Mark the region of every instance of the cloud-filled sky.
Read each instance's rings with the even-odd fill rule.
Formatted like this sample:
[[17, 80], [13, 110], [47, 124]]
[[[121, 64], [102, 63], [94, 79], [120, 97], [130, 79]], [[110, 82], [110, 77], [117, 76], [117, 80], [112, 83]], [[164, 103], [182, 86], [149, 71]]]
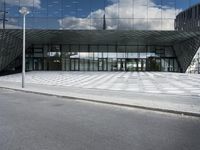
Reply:
[[[41, 0], [5, 0], [6, 2], [8, 4], [13, 5], [17, 5], [15, 6], [19, 5], [24, 6], [22, 5], [26, 6], [31, 7], [33, 6], [33, 3], [36, 8], [40, 8], [41, 2]], [[4, 1], [4, 0], [0, 0], [3, 1]]]
[[[7, 28], [10, 27], [19, 26], [19, 23], [16, 25], [19, 16], [18, 12], [19, 6], [28, 6], [32, 12], [28, 17], [44, 17], [48, 16], [50, 18], [45, 21], [41, 21], [41, 26], [46, 26], [48, 20], [52, 20], [48, 24], [52, 23], [51, 24], [51, 28], [68, 29], [102, 29], [103, 25], [103, 20], [104, 13], [106, 17], [106, 21], [107, 29], [132, 29], [165, 30], [174, 30], [174, 21], [176, 14], [194, 4], [200, 2], [200, 0], [162, 0], [162, 4], [160, 0], [97, 0], [36, 0], [5, 0], [8, 9], [9, 15], [10, 16]], [[1, 3], [0, 10], [2, 7]]]
[[[124, 0], [119, 2], [115, 0], [111, 0], [114, 2], [112, 4], [105, 7], [105, 12], [106, 18], [122, 18], [120, 19], [106, 19], [107, 27], [107, 29], [129, 29], [133, 28], [138, 29], [147, 29], [156, 30], [156, 28], [160, 28], [168, 30], [168, 29], [172, 29], [173, 30], [174, 25], [174, 21], [176, 14], [176, 12], [180, 12], [182, 10], [180, 9], [176, 9], [172, 7], [167, 6], [163, 6], [163, 8], [162, 8], [152, 0], [148, 0], [148, 10], [147, 7], [147, 0], [141, 0], [133, 2], [132, 0]], [[65, 29], [79, 29], [86, 28], [97, 29], [101, 29], [103, 21], [100, 19], [89, 19], [92, 18], [102, 18], [104, 14], [104, 9], [99, 9], [97, 10], [92, 12], [85, 18], [79, 18], [72, 16], [66, 17], [62, 19], [59, 20], [60, 26]], [[163, 25], [161, 22], [161, 15], [163, 19]], [[131, 19], [131, 18], [135, 18], [136, 19]]]

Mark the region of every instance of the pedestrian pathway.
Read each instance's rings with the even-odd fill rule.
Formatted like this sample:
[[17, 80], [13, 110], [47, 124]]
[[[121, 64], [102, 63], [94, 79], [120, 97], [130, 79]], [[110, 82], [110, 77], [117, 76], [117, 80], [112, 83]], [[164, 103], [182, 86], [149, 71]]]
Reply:
[[[157, 94], [162, 93], [164, 94], [183, 95], [200, 96], [200, 75], [192, 74], [169, 73], [157, 72], [59, 72], [55, 71], [48, 72], [37, 71], [31, 72], [26, 73], [26, 83], [46, 85], [60, 86], [69, 87], [75, 87], [87, 89], [96, 89], [118, 91], [124, 91], [144, 93], [150, 93]], [[21, 82], [21, 74], [16, 74], [0, 77], [0, 81], [17, 82]]]

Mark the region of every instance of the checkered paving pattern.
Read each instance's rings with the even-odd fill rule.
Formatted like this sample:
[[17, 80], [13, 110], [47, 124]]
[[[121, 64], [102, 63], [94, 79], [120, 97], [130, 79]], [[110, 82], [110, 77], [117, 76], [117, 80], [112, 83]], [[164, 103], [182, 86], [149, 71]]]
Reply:
[[[200, 75], [194, 74], [167, 73], [159, 72], [55, 72], [30, 72], [26, 73], [26, 83], [30, 83], [47, 85], [62, 86], [68, 86], [84, 88], [102, 89], [107, 90], [113, 90], [126, 91], [135, 92], [156, 93], [154, 94], [163, 93], [168, 94], [187, 95], [191, 95], [200, 96]], [[11, 75], [0, 77], [0, 81], [21, 82], [21, 74], [14, 74], [16, 75]]]

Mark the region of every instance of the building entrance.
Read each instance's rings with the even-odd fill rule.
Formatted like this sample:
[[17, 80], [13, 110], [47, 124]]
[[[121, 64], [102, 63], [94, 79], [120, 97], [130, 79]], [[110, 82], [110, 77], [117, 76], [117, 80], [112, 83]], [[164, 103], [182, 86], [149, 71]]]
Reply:
[[144, 59], [126, 59], [126, 71], [146, 71], [146, 60]]
[[126, 59], [122, 59], [118, 58], [117, 61], [117, 71], [126, 71]]
[[126, 68], [127, 66], [126, 71], [138, 71], [138, 59], [126, 59]]
[[146, 71], [146, 59], [138, 59], [137, 64], [138, 62], [137, 68], [138, 66], [137, 71]]
[[70, 71], [80, 71], [80, 59], [78, 58], [71, 58], [70, 61]]
[[147, 64], [146, 62], [147, 66], [147, 71], [161, 71], [161, 59], [160, 58], [150, 57], [147, 59]]
[[60, 71], [61, 69], [61, 61], [58, 57], [58, 59], [54, 58], [49, 58], [47, 61], [47, 70]]
[[33, 69], [38, 71], [43, 69], [43, 59], [38, 58], [34, 58], [33, 61]]
[[99, 58], [98, 61], [98, 71], [108, 71], [108, 59], [106, 58]]
[[[48, 45], [43, 47], [40, 45], [35, 45], [35, 49], [34, 46], [27, 51], [27, 58], [26, 56], [27, 64], [27, 70], [52, 70], [75, 71], [128, 71], [132, 72], [149, 71], [177, 72], [181, 71], [180, 70], [180, 66], [175, 55], [171, 46], [115, 46], [111, 45], [107, 46], [93, 45], [70, 45], [50, 46]], [[40, 49], [37, 48], [40, 47]]]

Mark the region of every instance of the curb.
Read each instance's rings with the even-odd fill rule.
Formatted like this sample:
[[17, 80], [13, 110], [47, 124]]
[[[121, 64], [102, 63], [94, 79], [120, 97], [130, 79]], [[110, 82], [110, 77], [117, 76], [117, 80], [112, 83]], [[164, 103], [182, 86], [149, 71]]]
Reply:
[[16, 89], [7, 87], [0, 87], [1, 89], [5, 89], [17, 91], [28, 93], [39, 94], [39, 95], [54, 96], [62, 98], [66, 98], [71, 99], [82, 101], [98, 103], [103, 104], [105, 104], [119, 106], [127, 107], [132, 108], [142, 109], [146, 110], [157, 111], [161, 112], [174, 114], [183, 115], [187, 116], [200, 117], [200, 113], [194, 113], [190, 112], [182, 111], [167, 109], [157, 108], [144, 106], [129, 104], [123, 104], [114, 102], [98, 101], [100, 100], [89, 99], [77, 97], [69, 96], [56, 95], [56, 94], [45, 93], [33, 91], [24, 90], [20, 89]]

